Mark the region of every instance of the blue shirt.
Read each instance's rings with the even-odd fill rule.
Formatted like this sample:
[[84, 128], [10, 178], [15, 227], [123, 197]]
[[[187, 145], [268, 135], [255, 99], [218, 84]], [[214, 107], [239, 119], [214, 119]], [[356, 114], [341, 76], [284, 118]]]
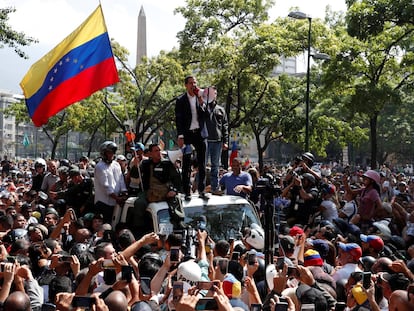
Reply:
[[234, 195], [239, 196], [246, 197], [247, 194], [244, 192], [238, 193], [234, 191], [234, 188], [239, 185], [252, 186], [252, 179], [250, 174], [246, 172], [241, 171], [239, 175], [234, 175], [233, 172], [226, 173], [220, 180], [219, 184], [225, 187], [227, 196], [228, 195]]

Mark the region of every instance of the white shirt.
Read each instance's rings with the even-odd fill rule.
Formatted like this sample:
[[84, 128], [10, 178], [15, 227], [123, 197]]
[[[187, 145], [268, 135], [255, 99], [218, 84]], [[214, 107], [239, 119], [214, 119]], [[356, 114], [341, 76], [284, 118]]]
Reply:
[[192, 118], [190, 126], [190, 130], [199, 129], [200, 127], [198, 120], [197, 110], [196, 106], [197, 100], [196, 96], [191, 96], [187, 93], [190, 105]]
[[94, 203], [100, 201], [110, 206], [116, 206], [116, 201], [108, 195], [114, 193], [118, 195], [122, 192], [126, 192], [127, 190], [125, 183], [124, 177], [122, 173], [121, 168], [118, 162], [114, 161], [110, 164], [105, 163], [104, 161], [100, 161], [95, 168], [94, 182], [95, 192], [95, 196]]
[[324, 210], [322, 212], [323, 218], [327, 220], [331, 221], [334, 219], [338, 218], [338, 211], [335, 203], [330, 200], [325, 200], [321, 202], [321, 206], [325, 207], [324, 208]]
[[339, 280], [346, 279], [347, 281], [349, 277], [352, 272], [362, 272], [362, 271], [358, 266], [357, 264], [352, 263], [348, 263], [341, 267], [340, 269], [336, 270], [332, 276], [336, 283]]

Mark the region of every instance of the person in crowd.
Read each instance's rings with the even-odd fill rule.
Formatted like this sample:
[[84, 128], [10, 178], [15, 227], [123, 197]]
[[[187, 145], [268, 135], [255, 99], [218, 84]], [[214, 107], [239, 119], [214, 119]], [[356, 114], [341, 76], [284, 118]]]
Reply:
[[32, 176], [32, 183], [31, 190], [40, 191], [42, 186], [44, 175], [45, 177], [47, 165], [45, 160], [41, 158], [37, 158], [35, 161], [34, 166], [35, 172]]
[[348, 176], [344, 175], [343, 182], [346, 191], [352, 192], [356, 195], [360, 195], [360, 202], [358, 208], [358, 212], [351, 221], [351, 222], [355, 224], [359, 224], [360, 228], [363, 233], [367, 232], [367, 231], [372, 224], [375, 213], [376, 208], [381, 208], [382, 204], [380, 197], [380, 177], [379, 173], [373, 170], [368, 170], [362, 175], [364, 187], [359, 189], [352, 190], [349, 185], [348, 180]]
[[[188, 149], [192, 145], [195, 149], [197, 157], [198, 173], [198, 180], [197, 189], [201, 198], [206, 198], [205, 191], [205, 184], [206, 172], [205, 165], [208, 132], [205, 126], [205, 121], [207, 109], [202, 97], [200, 90], [197, 85], [197, 79], [193, 76], [186, 76], [184, 81], [186, 92], [177, 98], [175, 109], [175, 115], [176, 127], [178, 138], [178, 147]], [[186, 200], [191, 200], [191, 187], [190, 183], [191, 167], [191, 152], [185, 151], [183, 156], [182, 171], [182, 178], [183, 190]]]
[[178, 199], [177, 195], [181, 190], [181, 178], [174, 165], [171, 161], [162, 159], [161, 150], [158, 144], [152, 144], [149, 146], [150, 152], [149, 159], [142, 161], [140, 168], [142, 176], [142, 181], [144, 192], [134, 201], [134, 209], [129, 209], [128, 214], [129, 224], [134, 233], [139, 236], [145, 233], [147, 220], [144, 217], [146, 206], [147, 208], [148, 203], [166, 201], [171, 203]]
[[252, 178], [250, 174], [242, 170], [242, 166], [241, 159], [237, 158], [233, 158], [231, 165], [231, 171], [223, 175], [219, 182], [220, 186], [224, 187], [226, 195], [234, 195], [243, 197], [247, 197], [251, 193], [252, 189]]
[[217, 89], [213, 86], [204, 89], [203, 100], [207, 106], [208, 116], [205, 120], [208, 133], [207, 144], [208, 142], [207, 151], [207, 162], [209, 158], [211, 164], [210, 177], [211, 192], [214, 194], [219, 192], [219, 170], [222, 151], [228, 150], [228, 140], [229, 136], [228, 131], [228, 120], [226, 112], [224, 108], [217, 104]]
[[297, 223], [302, 225], [309, 224], [310, 218], [316, 210], [316, 202], [319, 195], [319, 190], [315, 187], [316, 179], [312, 174], [308, 173], [304, 173], [301, 178], [298, 176], [293, 177], [290, 184], [285, 187], [282, 192], [282, 197], [290, 199], [290, 203], [286, 210], [286, 215], [288, 224], [292, 226]]
[[121, 168], [118, 162], [113, 160], [118, 146], [112, 141], [106, 141], [100, 145], [100, 149], [101, 159], [95, 168], [94, 173], [95, 199], [94, 198], [95, 209], [98, 213], [102, 213], [104, 217], [104, 222], [109, 223], [111, 222], [114, 209], [116, 204], [122, 205], [125, 202], [127, 190], [124, 177], [122, 173]]
[[126, 181], [128, 188], [128, 192], [130, 196], [136, 196], [143, 191], [141, 178], [140, 167], [140, 162], [148, 158], [144, 156], [144, 152], [145, 146], [141, 143], [135, 143], [135, 145], [130, 148], [133, 153], [133, 157], [130, 162], [128, 172], [126, 176]]
[[58, 172], [59, 162], [55, 160], [49, 160], [47, 163], [48, 171], [45, 175], [43, 179], [41, 187], [41, 191], [42, 191], [47, 194], [49, 198], [49, 202], [53, 202], [53, 200], [51, 200], [50, 192], [53, 188], [54, 185], [59, 181], [59, 177]]

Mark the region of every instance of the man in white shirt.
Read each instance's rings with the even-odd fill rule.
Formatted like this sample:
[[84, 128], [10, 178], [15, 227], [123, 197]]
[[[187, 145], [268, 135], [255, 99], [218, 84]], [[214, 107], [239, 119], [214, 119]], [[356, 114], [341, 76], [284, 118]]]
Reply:
[[362, 255], [362, 249], [358, 244], [354, 243], [344, 243], [338, 242], [338, 262], [341, 267], [335, 271], [333, 275], [332, 274], [333, 279], [337, 282], [340, 280], [347, 280], [352, 272], [362, 271], [358, 266], [359, 259]]
[[123, 174], [120, 166], [118, 162], [113, 160], [118, 146], [112, 141], [106, 141], [100, 146], [100, 150], [102, 158], [100, 162], [96, 165], [94, 175], [95, 197], [94, 201], [96, 212], [102, 214], [103, 216], [104, 223], [111, 223], [113, 211], [116, 204], [123, 204], [126, 198], [125, 194], [127, 190]]

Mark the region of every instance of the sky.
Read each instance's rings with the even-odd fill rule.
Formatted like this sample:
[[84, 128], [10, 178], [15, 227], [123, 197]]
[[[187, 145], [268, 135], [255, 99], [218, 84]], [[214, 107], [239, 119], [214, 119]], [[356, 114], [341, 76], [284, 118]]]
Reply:
[[[0, 89], [15, 93], [22, 94], [19, 84], [25, 74], [29, 69], [31, 65], [52, 49], [83, 22], [101, 2], [109, 35], [129, 50], [130, 54], [129, 58], [131, 67], [135, 66], [138, 13], [142, 5], [146, 14], [147, 28], [147, 56], [155, 56], [162, 50], [168, 51], [178, 46], [176, 34], [185, 27], [185, 19], [179, 14], [174, 13], [175, 8], [186, 4], [186, 0], [48, 0], [0, 0], [0, 7], [14, 7], [17, 11], [9, 15], [9, 24], [14, 30], [23, 32], [28, 36], [35, 38], [40, 42], [22, 48], [30, 58], [26, 60], [21, 58], [12, 49], [6, 46], [0, 49]], [[313, 18], [324, 18], [327, 4], [334, 11], [346, 11], [345, 0], [275, 0], [276, 4], [269, 12], [271, 19], [281, 16], [287, 16], [291, 8], [295, 7]]]

